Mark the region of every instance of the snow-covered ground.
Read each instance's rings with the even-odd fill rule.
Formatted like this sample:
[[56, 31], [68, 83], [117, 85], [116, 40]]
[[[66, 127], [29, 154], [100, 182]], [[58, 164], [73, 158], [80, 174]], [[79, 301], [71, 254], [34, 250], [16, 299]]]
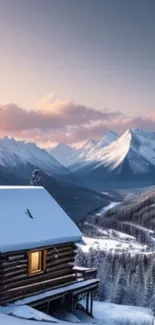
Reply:
[[[94, 304], [94, 318], [91, 318], [86, 315], [77, 313], [70, 318], [71, 322], [67, 321], [58, 321], [59, 325], [64, 324], [62, 325], [76, 324], [80, 322], [76, 320], [77, 315], [79, 315], [80, 321], [81, 323], [86, 324], [96, 324], [103, 325], [101, 324], [109, 325], [122, 324], [120, 325], [126, 324], [126, 321], [131, 322], [131, 324], [135, 323], [140, 325], [144, 323], [144, 320], [149, 325], [153, 325], [153, 318], [151, 310], [146, 308], [130, 306], [118, 305], [107, 303], [95, 301]], [[0, 313], [0, 325], [42, 325], [49, 324], [53, 324], [55, 321], [55, 319], [51, 320], [46, 318], [44, 321], [40, 321], [41, 318], [38, 317], [38, 321], [31, 320], [27, 319], [28, 320], [7, 315], [1, 312]], [[24, 317], [29, 318], [30, 314], [24, 309]], [[35, 312], [40, 314], [40, 312]], [[22, 315], [20, 313], [19, 317]], [[74, 319], [74, 322], [71, 321]]]
[[[83, 252], [88, 252], [90, 248], [92, 248], [97, 249], [98, 247], [102, 250], [125, 250], [137, 252], [144, 251], [147, 249], [147, 246], [137, 242], [135, 238], [136, 237], [131, 236], [127, 234], [116, 230], [110, 229], [104, 229], [97, 226], [86, 221], [85, 223], [86, 227], [87, 225], [96, 229], [96, 232], [100, 234], [99, 238], [95, 238], [87, 236], [83, 236], [84, 245], [79, 245]], [[120, 202], [113, 202], [99, 210], [96, 214], [96, 216], [101, 217], [103, 217], [106, 212], [111, 209], [120, 204]]]
[[115, 324], [116, 321], [123, 320], [129, 320], [133, 323], [135, 322], [140, 324], [145, 321], [146, 321], [151, 324], [152, 324], [153, 319], [151, 310], [146, 308], [140, 307], [130, 306], [118, 305], [110, 303], [96, 302], [94, 304], [94, 317], [101, 320], [104, 320], [104, 324], [111, 325]]
[[[104, 216], [105, 213], [109, 210], [120, 204], [120, 202], [111, 202], [110, 204], [105, 207], [104, 207], [97, 212], [96, 215], [99, 216]], [[107, 192], [102, 192], [105, 193]]]
[[[120, 239], [113, 239], [107, 238], [99, 239], [97, 238], [83, 237], [83, 242], [84, 240], [85, 245], [79, 245], [83, 252], [89, 252], [89, 250], [90, 248], [97, 249], [99, 246], [100, 250], [123, 250], [127, 249], [128, 251], [141, 252], [143, 247], [144, 250], [146, 247], [146, 245], [144, 246], [135, 241], [133, 242], [135, 243], [130, 242], [126, 242], [125, 240], [120, 241]], [[124, 235], [126, 234], [122, 234], [122, 236]]]
[[[47, 315], [29, 306], [25, 305], [18, 306], [14, 305], [9, 305], [11, 306], [1, 307], [0, 308], [0, 313], [10, 316], [16, 317], [14, 318], [17, 319], [22, 319], [31, 320], [51, 322], [58, 323], [58, 320], [49, 315]], [[1, 318], [0, 316], [0, 320], [1, 322]]]

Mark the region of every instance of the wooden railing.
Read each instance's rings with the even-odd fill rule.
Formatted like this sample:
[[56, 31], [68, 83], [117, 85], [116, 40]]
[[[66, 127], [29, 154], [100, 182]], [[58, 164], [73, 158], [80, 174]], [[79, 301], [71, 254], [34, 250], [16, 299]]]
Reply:
[[75, 266], [73, 269], [76, 274], [77, 278], [80, 278], [84, 280], [93, 279], [97, 277], [97, 268], [87, 268], [83, 267]]

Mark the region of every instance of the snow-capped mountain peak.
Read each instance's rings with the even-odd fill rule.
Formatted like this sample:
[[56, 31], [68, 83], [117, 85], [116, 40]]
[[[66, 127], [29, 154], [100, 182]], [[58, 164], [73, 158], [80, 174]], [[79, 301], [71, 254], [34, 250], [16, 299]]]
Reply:
[[89, 138], [83, 143], [83, 144], [81, 148], [79, 149], [82, 150], [86, 151], [92, 149], [93, 146], [94, 148], [94, 145], [98, 142], [93, 139]]
[[[139, 129], [128, 129], [122, 136], [116, 139], [110, 144], [96, 149], [96, 146], [85, 156], [83, 162], [79, 162], [72, 170], [82, 170], [84, 167], [84, 171], [86, 171], [88, 167], [89, 172], [95, 170], [103, 168], [109, 171], [115, 171], [118, 175], [123, 169], [125, 173], [129, 175], [129, 170], [134, 174], [142, 174], [151, 173], [152, 169], [155, 168], [155, 133], [146, 131]], [[104, 137], [101, 142], [101, 145], [104, 144]]]
[[15, 154], [22, 159], [25, 163], [29, 163], [32, 165], [36, 166], [48, 174], [51, 175], [58, 172], [58, 169], [60, 172], [61, 167], [64, 168], [44, 149], [39, 148], [36, 144], [32, 142], [18, 141], [12, 138], [7, 137], [3, 137], [5, 138], [0, 139], [0, 145], [5, 147], [10, 153], [11, 155], [11, 152]]
[[107, 146], [118, 139], [119, 136], [115, 133], [113, 131], [109, 130], [103, 137], [96, 145], [94, 148], [96, 150], [104, 147]]

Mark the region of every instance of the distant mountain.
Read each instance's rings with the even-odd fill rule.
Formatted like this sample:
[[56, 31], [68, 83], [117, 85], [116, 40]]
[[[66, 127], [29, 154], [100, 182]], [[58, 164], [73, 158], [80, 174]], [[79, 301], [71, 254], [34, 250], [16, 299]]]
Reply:
[[107, 146], [118, 139], [120, 137], [117, 134], [110, 130], [109, 130], [107, 134], [105, 134], [101, 140], [97, 142], [95, 146], [93, 148], [94, 151], [105, 147]]
[[74, 221], [78, 222], [87, 216], [87, 214], [106, 205], [113, 200], [113, 196], [107, 194], [101, 194], [87, 188], [86, 185], [69, 170], [62, 165], [56, 160], [45, 150], [38, 147], [33, 143], [29, 143], [22, 141], [18, 141], [6, 137], [0, 140], [0, 185], [26, 185], [30, 184], [31, 174], [34, 167], [39, 167], [43, 182], [43, 185], [52, 195], [70, 216]]
[[76, 154], [74, 149], [73, 149], [69, 146], [68, 145], [63, 143], [59, 143], [59, 144], [54, 147], [55, 148], [50, 148], [47, 150], [49, 154], [53, 157], [60, 163], [65, 166], [67, 165], [69, 160], [70, 160], [74, 157], [75, 157]]
[[[2, 139], [0, 139], [0, 143], [1, 147], [0, 152], [0, 156], [3, 152], [5, 158], [7, 152], [7, 160], [5, 164], [8, 168], [11, 164], [12, 168], [15, 162], [15, 158], [12, 159], [12, 155], [15, 155], [24, 165], [29, 164], [32, 166], [36, 166], [47, 174], [51, 176], [61, 175], [68, 175], [70, 172], [62, 165], [55, 159], [44, 149], [39, 148], [35, 143], [22, 141], [17, 141], [12, 138], [8, 138], [7, 136]], [[2, 152], [2, 148], [6, 148], [3, 150]]]
[[62, 164], [67, 167], [83, 161], [84, 159], [97, 150], [106, 146], [118, 139], [118, 135], [112, 131], [108, 131], [100, 141], [96, 141], [96, 140], [90, 138], [86, 140], [83, 144], [76, 149], [73, 149], [68, 146], [63, 144], [59, 144], [53, 149], [47, 151], [54, 157]]
[[108, 181], [112, 180], [123, 181], [132, 181], [139, 179], [139, 181], [148, 180], [146, 179], [153, 180], [155, 173], [155, 133], [148, 132], [138, 129], [133, 130], [128, 130], [119, 138], [115, 141], [109, 145], [95, 150], [89, 151], [82, 161], [80, 161], [71, 166], [70, 169], [79, 175], [88, 175], [94, 180], [103, 180], [107, 179]]
[[97, 143], [98, 142], [90, 138], [86, 140], [81, 147], [81, 148], [78, 149], [77, 152], [82, 153], [86, 154], [84, 153], [86, 153], [94, 147]]
[[[25, 161], [25, 159], [21, 156], [17, 154], [12, 150], [3, 144], [3, 141], [0, 140], [0, 182], [2, 179], [2, 183], [0, 184], [5, 184], [5, 174], [6, 176], [6, 184], [7, 184], [9, 177], [8, 179], [8, 175], [10, 175], [12, 182], [11, 180], [11, 184], [19, 178], [19, 183], [20, 181], [20, 179], [26, 180], [26, 178], [28, 178], [31, 173], [33, 167], [30, 162]], [[21, 172], [22, 169], [22, 174]]]

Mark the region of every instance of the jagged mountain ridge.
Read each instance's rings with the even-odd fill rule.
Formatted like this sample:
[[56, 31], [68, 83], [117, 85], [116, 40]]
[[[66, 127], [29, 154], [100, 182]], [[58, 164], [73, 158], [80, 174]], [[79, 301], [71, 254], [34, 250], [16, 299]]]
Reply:
[[73, 173], [63, 166], [52, 157], [43, 149], [41, 149], [32, 143], [27, 143], [23, 141], [18, 141], [6, 137], [0, 140], [0, 185], [26, 185], [30, 184], [31, 175], [34, 167], [39, 167], [43, 182], [43, 185], [52, 195], [62, 207], [75, 222], [79, 222], [83, 218], [90, 212], [108, 204], [113, 198], [107, 194], [108, 195], [103, 195], [92, 190], [83, 185], [82, 181], [76, 177]]
[[110, 130], [102, 137], [104, 138], [101, 138], [101, 140], [97, 142], [95, 146], [93, 147], [93, 151], [95, 151], [99, 149], [103, 148], [109, 145], [118, 139], [120, 137], [117, 134]]
[[81, 162], [88, 156], [97, 150], [101, 149], [110, 144], [118, 139], [118, 135], [112, 131], [108, 131], [101, 139], [102, 140], [97, 141], [92, 139], [91, 138], [86, 140], [80, 147], [74, 149], [65, 144], [60, 143], [55, 147], [51, 149], [48, 149], [48, 152], [62, 164], [67, 167], [68, 167], [79, 162]]
[[[15, 156], [19, 162], [18, 167], [21, 163], [21, 166], [25, 165], [26, 167], [30, 165], [34, 167], [35, 166], [44, 171], [47, 175], [52, 176], [67, 176], [72, 173], [66, 168], [62, 165], [44, 149], [40, 148], [34, 143], [33, 142], [17, 141], [15, 139], [7, 137], [0, 139], [0, 156], [3, 155], [3, 159], [0, 160], [0, 166], [2, 161], [4, 162], [5, 160], [5, 166], [8, 167], [12, 168], [15, 162]], [[4, 159], [7, 154], [7, 160]]]
[[109, 145], [103, 148], [90, 152], [84, 157], [83, 161], [76, 163], [69, 168], [79, 175], [84, 175], [88, 174], [90, 178], [90, 174], [93, 179], [106, 179], [129, 180], [143, 176], [145, 178], [149, 177], [151, 179], [153, 174], [155, 173], [155, 133], [151, 132], [147, 132], [138, 128], [133, 130], [128, 130], [119, 138], [115, 141]]

